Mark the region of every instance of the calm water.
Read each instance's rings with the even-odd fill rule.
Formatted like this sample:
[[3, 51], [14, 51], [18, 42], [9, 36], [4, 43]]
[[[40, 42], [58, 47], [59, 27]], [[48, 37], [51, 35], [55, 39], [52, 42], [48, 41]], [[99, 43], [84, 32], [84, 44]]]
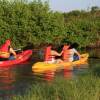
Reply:
[[[63, 77], [68, 79], [73, 78], [77, 78], [77, 76], [86, 74], [87, 73], [88, 73], [89, 68], [84, 68], [85, 69], [81, 68], [79, 69], [75, 68], [74, 71], [70, 71], [64, 70], [60, 72], [54, 73], [51, 72], [48, 74], [40, 76], [38, 75], [39, 76], [34, 75], [31, 68], [32, 68], [33, 63], [38, 60], [37, 57], [31, 57], [33, 58], [28, 61], [21, 64], [12, 66], [13, 67], [0, 68], [0, 98], [2, 98], [4, 100], [9, 100], [9, 97], [11, 97], [15, 95], [21, 94], [22, 95], [24, 94], [26, 90], [30, 88], [31, 84], [37, 84], [37, 82], [40, 82], [47, 79], [47, 81], [52, 79], [54, 78], [49, 76], [54, 76], [54, 74], [55, 74], [56, 77], [60, 75]], [[90, 68], [94, 68], [96, 65], [96, 67], [100, 66], [100, 58], [99, 60], [100, 56], [100, 49], [95, 49], [97, 50], [92, 51], [94, 50], [89, 50], [90, 53], [92, 57], [98, 57], [96, 58], [90, 58], [89, 61], [89, 65], [88, 65]], [[85, 67], [87, 67], [87, 65], [85, 65]]]

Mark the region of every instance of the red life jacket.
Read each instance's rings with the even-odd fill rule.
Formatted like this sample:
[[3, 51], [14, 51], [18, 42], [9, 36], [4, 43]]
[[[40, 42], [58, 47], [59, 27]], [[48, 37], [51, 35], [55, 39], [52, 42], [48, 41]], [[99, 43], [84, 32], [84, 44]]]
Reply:
[[63, 50], [63, 52], [62, 56], [64, 61], [68, 61], [69, 57], [69, 49], [68, 51], [69, 46], [68, 45], [64, 45]]
[[51, 61], [52, 60], [51, 55], [51, 46], [48, 46], [45, 51], [45, 54], [44, 61]]
[[8, 49], [10, 45], [10, 40], [6, 40], [6, 42], [0, 47], [0, 51], [3, 52], [8, 52]]

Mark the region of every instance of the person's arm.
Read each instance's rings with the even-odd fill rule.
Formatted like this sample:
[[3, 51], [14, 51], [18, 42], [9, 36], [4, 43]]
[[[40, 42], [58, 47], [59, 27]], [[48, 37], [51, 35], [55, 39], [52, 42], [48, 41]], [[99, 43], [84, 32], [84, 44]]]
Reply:
[[60, 53], [60, 57], [63, 53], [63, 49]]
[[57, 56], [61, 56], [63, 52], [62, 50], [61, 53], [59, 53], [53, 50], [51, 50], [51, 55]]
[[81, 57], [81, 54], [75, 49], [74, 48], [74, 53], [78, 55], [80, 60]]
[[12, 49], [14, 48], [10, 48], [10, 53], [12, 53], [16, 59], [16, 52]]

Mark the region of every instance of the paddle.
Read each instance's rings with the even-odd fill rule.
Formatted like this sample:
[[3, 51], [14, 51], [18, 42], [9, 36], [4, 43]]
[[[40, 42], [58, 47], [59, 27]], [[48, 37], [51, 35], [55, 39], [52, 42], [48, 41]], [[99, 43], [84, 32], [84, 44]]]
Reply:
[[18, 49], [14, 49], [15, 52], [23, 50], [20, 48]]

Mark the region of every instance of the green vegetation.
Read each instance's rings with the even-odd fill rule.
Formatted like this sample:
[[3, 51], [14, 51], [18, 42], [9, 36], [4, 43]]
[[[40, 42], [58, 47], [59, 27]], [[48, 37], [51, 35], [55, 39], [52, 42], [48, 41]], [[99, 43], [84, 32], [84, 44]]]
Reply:
[[28, 2], [25, 0], [10, 0], [12, 1], [6, 0], [0, 0], [0, 44], [2, 44], [7, 38], [11, 38], [12, 42], [15, 47], [25, 46], [28, 42], [30, 42], [36, 46], [37, 45], [38, 46], [41, 44], [49, 43], [53, 43], [56, 45], [68, 42], [76, 42], [80, 44], [80, 47], [84, 47], [91, 44], [95, 43], [95, 42], [100, 40], [100, 8], [98, 7], [93, 7], [92, 6], [91, 11], [74, 11], [67, 13], [55, 12], [51, 11], [49, 7], [48, 2], [42, 3], [41, 0], [33, 0], [32, 2]]
[[79, 77], [79, 78], [74, 80], [70, 80], [64, 79], [59, 77], [59, 79], [56, 79], [54, 83], [50, 84], [49, 82], [49, 84], [41, 83], [33, 84], [31, 88], [28, 90], [24, 96], [17, 96], [12, 99], [15, 100], [99, 100], [100, 98], [100, 78], [90, 75], [86, 75], [86, 76]]

